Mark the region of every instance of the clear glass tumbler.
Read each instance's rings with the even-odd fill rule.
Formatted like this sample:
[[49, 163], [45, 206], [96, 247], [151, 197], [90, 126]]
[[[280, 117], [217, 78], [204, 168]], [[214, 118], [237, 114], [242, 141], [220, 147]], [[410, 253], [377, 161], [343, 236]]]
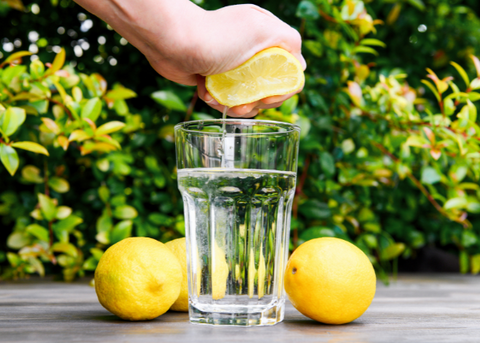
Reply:
[[285, 297], [283, 286], [283, 277], [288, 254], [291, 211], [295, 190], [300, 128], [296, 125], [271, 121], [227, 119], [184, 122], [175, 127], [175, 135], [178, 181], [184, 204], [187, 250], [189, 293], [189, 314], [191, 322], [199, 324], [251, 326], [256, 325], [273, 325], [283, 320]]

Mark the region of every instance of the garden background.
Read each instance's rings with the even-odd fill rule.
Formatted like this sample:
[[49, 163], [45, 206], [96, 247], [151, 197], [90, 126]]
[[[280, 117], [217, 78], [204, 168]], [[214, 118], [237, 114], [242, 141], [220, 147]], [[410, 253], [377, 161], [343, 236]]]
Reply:
[[[303, 38], [303, 53], [307, 62], [305, 90], [277, 109], [263, 111], [257, 118], [297, 123], [302, 129], [296, 198], [294, 203], [290, 249], [315, 237], [334, 236], [352, 241], [370, 257], [380, 278], [400, 270], [418, 270], [428, 251], [451, 258], [429, 268], [470, 273], [480, 272], [480, 136], [476, 103], [480, 98], [480, 36], [479, 3], [475, 0], [317, 0], [307, 1], [267, 0], [251, 2], [266, 8], [298, 30]], [[185, 120], [221, 117], [196, 98], [195, 89], [175, 84], [160, 77], [137, 50], [104, 23], [69, 0], [36, 1], [0, 0], [0, 279], [50, 274], [69, 280], [93, 271], [104, 250], [128, 236], [150, 236], [164, 242], [184, 235], [183, 208], [176, 181], [173, 125]], [[239, 1], [194, 0], [199, 6], [213, 10]]]

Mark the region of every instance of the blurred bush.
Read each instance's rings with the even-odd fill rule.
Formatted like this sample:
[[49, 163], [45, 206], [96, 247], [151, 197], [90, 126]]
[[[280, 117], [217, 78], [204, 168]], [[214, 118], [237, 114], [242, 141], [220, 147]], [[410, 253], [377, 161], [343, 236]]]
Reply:
[[[303, 51], [308, 64], [305, 90], [277, 109], [263, 111], [258, 118], [294, 122], [302, 127], [301, 153], [293, 214], [291, 249], [315, 237], [334, 236], [350, 240], [367, 253], [381, 277], [394, 270], [398, 259], [414, 258], [417, 250], [429, 244], [459, 255], [462, 272], [479, 273], [480, 267], [479, 130], [475, 103], [480, 99], [480, 61], [476, 58], [480, 27], [477, 1], [443, 0], [430, 1], [412, 0], [345, 1], [325, 0], [292, 2], [271, 0], [258, 2], [299, 30], [303, 38]], [[182, 202], [176, 187], [175, 156], [173, 146], [173, 125], [183, 120], [220, 116], [198, 101], [193, 88], [173, 84], [157, 76], [140, 53], [106, 25], [68, 0], [26, 2], [1, 0], [0, 17], [7, 24], [0, 27], [0, 162], [0, 214], [1, 218], [0, 257], [3, 278], [20, 277], [34, 273], [61, 273], [67, 281], [94, 268], [106, 247], [130, 235], [149, 236], [166, 241], [184, 234]], [[198, 1], [203, 8], [214, 9], [234, 2]]]

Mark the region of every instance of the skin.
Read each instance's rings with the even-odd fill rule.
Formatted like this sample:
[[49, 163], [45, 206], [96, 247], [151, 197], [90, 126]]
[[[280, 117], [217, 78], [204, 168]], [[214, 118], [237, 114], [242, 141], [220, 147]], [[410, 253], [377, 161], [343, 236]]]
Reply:
[[[266, 10], [254, 5], [239, 5], [229, 6], [213, 11], [206, 11], [188, 0], [144, 0], [140, 1], [126, 0], [74, 0], [81, 6], [103, 20], [144, 54], [154, 69], [165, 78], [178, 83], [197, 87], [199, 97], [213, 108], [222, 112], [225, 108], [210, 96], [205, 87], [205, 76], [221, 73], [239, 66], [258, 52], [270, 47], [281, 47], [293, 54], [300, 62], [305, 70], [306, 64], [301, 54], [301, 37], [297, 31]], [[296, 93], [286, 95], [269, 97], [256, 102], [230, 108], [227, 114], [233, 117], [253, 117], [262, 109], [277, 107]]]

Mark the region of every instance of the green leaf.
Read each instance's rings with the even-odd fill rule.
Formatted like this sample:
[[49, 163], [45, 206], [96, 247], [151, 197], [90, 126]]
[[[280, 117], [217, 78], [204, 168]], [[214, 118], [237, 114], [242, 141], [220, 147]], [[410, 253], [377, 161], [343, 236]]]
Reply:
[[125, 88], [121, 87], [123, 88], [118, 88], [108, 91], [105, 95], [106, 98], [114, 100], [122, 100], [136, 97], [137, 95], [135, 92], [129, 89]]
[[285, 101], [283, 103], [280, 108], [280, 111], [285, 115], [289, 115], [293, 113], [297, 106], [298, 102], [298, 95], [295, 95]]
[[64, 206], [60, 206], [57, 208], [56, 219], [62, 220], [70, 216], [72, 212], [72, 210], [70, 207]]
[[330, 218], [332, 214], [330, 209], [327, 204], [315, 199], [311, 199], [306, 201], [306, 202], [299, 206], [299, 210], [303, 215], [309, 219], [325, 219]]
[[381, 228], [380, 224], [376, 223], [375, 223], [369, 222], [371, 223], [367, 223], [363, 224], [363, 228], [367, 231], [376, 233], [380, 233], [382, 231]]
[[418, 9], [418, 10], [423, 11], [425, 10], [425, 4], [420, 0], [407, 0], [407, 2]]
[[40, 209], [44, 218], [48, 221], [50, 221], [54, 219], [57, 211], [56, 206], [53, 200], [49, 197], [43, 194], [39, 193], [38, 196], [39, 203], [40, 205]]
[[7, 252], [7, 258], [9, 262], [12, 267], [17, 267], [22, 261], [19, 257], [19, 256], [13, 253], [9, 252]]
[[102, 104], [101, 100], [97, 97], [91, 99], [89, 99], [85, 105], [83, 107], [81, 113], [81, 118], [88, 118], [95, 122], [98, 118], [101, 112], [102, 108]]
[[359, 45], [354, 48], [353, 48], [352, 52], [355, 54], [362, 53], [367, 53], [372, 54], [376, 56], [378, 55], [378, 52], [374, 49], [370, 47], [366, 46]]
[[449, 63], [457, 70], [457, 71], [460, 75], [464, 81], [466, 85], [467, 89], [470, 85], [470, 83], [469, 78], [466, 72], [460, 65], [453, 61]]
[[26, 142], [15, 142], [11, 144], [12, 146], [13, 147], [37, 153], [42, 154], [49, 156], [48, 150], [43, 146], [39, 144], [38, 143], [25, 141]]
[[118, 121], [113, 121], [104, 124], [97, 128], [96, 133], [97, 136], [110, 134], [110, 133], [118, 131], [122, 129], [125, 125], [126, 124]]
[[478, 78], [476, 78], [472, 80], [470, 84], [470, 88], [473, 90], [479, 89], [480, 87], [480, 79]]
[[4, 70], [1, 76], [2, 80], [5, 85], [10, 85], [12, 82], [16, 77], [20, 77], [22, 74], [26, 72], [27, 68], [26, 66], [22, 65], [16, 65], [14, 66], [10, 66], [5, 69]]
[[75, 102], [80, 103], [83, 99], [83, 93], [81, 89], [77, 86], [76, 86], [72, 88], [72, 95], [75, 101]]
[[7, 240], [7, 245], [9, 248], [18, 250], [31, 243], [31, 239], [30, 238], [27, 234], [19, 232], [12, 232], [14, 233], [10, 234]]
[[98, 188], [98, 192], [99, 196], [102, 201], [102, 202], [107, 203], [109, 198], [110, 198], [110, 191], [107, 186], [102, 186]]
[[441, 179], [441, 175], [434, 168], [427, 166], [422, 169], [421, 180], [422, 183], [427, 184], [434, 184], [440, 181]]
[[311, 52], [314, 56], [319, 57], [321, 57], [323, 54], [323, 47], [321, 43], [315, 40], [304, 40], [303, 43], [304, 47]]
[[83, 269], [92, 271], [95, 270], [98, 264], [98, 260], [93, 257], [89, 257], [83, 264]]
[[480, 100], [480, 93], [474, 92], [470, 92], [469, 94], [468, 92], [468, 97], [470, 101], [474, 102]]
[[345, 154], [348, 154], [354, 151], [355, 149], [355, 145], [354, 141], [350, 138], [349, 138], [345, 140], [341, 143], [341, 145], [342, 149]]
[[136, 218], [138, 214], [137, 210], [133, 207], [128, 205], [122, 205], [124, 206], [119, 206], [115, 208], [113, 212], [113, 216], [118, 219], [131, 219]]
[[114, 244], [126, 238], [131, 236], [132, 227], [132, 223], [133, 224], [131, 220], [125, 220], [116, 224], [112, 230], [110, 234], [110, 241], [113, 245]]
[[410, 146], [416, 147], [423, 148], [429, 147], [431, 144], [427, 139], [421, 136], [409, 136], [406, 142], [407, 145]]
[[469, 113], [469, 120], [474, 123], [476, 122], [477, 118], [477, 110], [475, 105], [469, 100], [467, 100], [467, 105]]
[[403, 243], [395, 243], [390, 245], [386, 248], [380, 251], [380, 259], [383, 260], [390, 260], [395, 258], [399, 256], [405, 249], [405, 244]]
[[91, 248], [90, 251], [95, 259], [98, 260], [100, 260], [104, 253], [105, 252], [100, 249], [96, 248]]
[[52, 75], [62, 68], [65, 62], [66, 53], [64, 48], [61, 48], [60, 52], [57, 53], [51, 66], [46, 72], [44, 75], [44, 77]]
[[468, 203], [466, 198], [458, 197], [454, 198], [452, 198], [445, 202], [444, 206], [442, 207], [446, 210], [454, 209], [458, 209], [467, 207]]
[[18, 155], [15, 149], [2, 143], [0, 143], [0, 159], [3, 164], [9, 173], [13, 176], [18, 168], [19, 164], [19, 160]]
[[9, 136], [13, 134], [22, 125], [26, 118], [26, 113], [25, 109], [17, 107], [9, 107], [4, 112], [0, 114], [0, 130], [4, 136]]
[[44, 114], [48, 112], [48, 107], [49, 103], [48, 100], [41, 100], [37, 101], [30, 101], [29, 105], [36, 110], [38, 114]]
[[27, 260], [32, 268], [36, 272], [41, 276], [43, 277], [45, 274], [44, 266], [43, 265], [41, 261], [37, 258], [33, 256], [29, 256], [27, 259]]
[[459, 164], [454, 164], [451, 168], [449, 174], [452, 179], [457, 183], [461, 182], [465, 177], [467, 174], [468, 170], [467, 166]]
[[421, 82], [427, 86], [434, 94], [438, 102], [442, 101], [441, 100], [440, 96], [437, 90], [436, 89], [429, 81], [425, 80], [421, 80]]
[[26, 165], [26, 166], [22, 168], [21, 174], [23, 178], [24, 179], [29, 182], [36, 183], [43, 183], [44, 179], [40, 176], [40, 169], [32, 165]]
[[310, 1], [304, 0], [299, 3], [297, 7], [296, 16], [307, 20], [314, 20], [319, 18], [319, 10], [315, 4]]
[[161, 188], [165, 187], [166, 181], [166, 180], [163, 174], [159, 174], [155, 176], [153, 180], [155, 185], [159, 188]]
[[335, 233], [331, 228], [325, 227], [311, 227], [301, 233], [300, 238], [301, 240], [306, 241], [317, 238], [324, 237], [335, 237]]
[[82, 223], [83, 223], [83, 219], [79, 217], [74, 215], [73, 215], [68, 216], [68, 217], [53, 224], [53, 230], [57, 232], [64, 231], [64, 230], [70, 233], [75, 227]]
[[327, 177], [332, 177], [335, 173], [335, 162], [333, 157], [330, 153], [326, 152], [321, 152], [320, 155], [320, 164], [323, 171]]
[[175, 230], [183, 236], [185, 236], [185, 223], [184, 218], [183, 216], [179, 216], [180, 219], [177, 219], [176, 223], [175, 221]]
[[28, 226], [27, 225], [26, 231], [42, 241], [49, 242], [49, 231], [45, 228], [44, 227], [37, 224], [32, 224]]
[[54, 190], [59, 193], [65, 193], [69, 191], [70, 187], [70, 186], [67, 180], [64, 179], [59, 177], [51, 177], [48, 182], [49, 186]]
[[474, 274], [478, 274], [480, 271], [480, 254], [476, 254], [476, 255], [471, 256], [470, 260], [471, 268], [471, 273]]
[[478, 239], [476, 235], [473, 231], [469, 230], [464, 230], [462, 233], [461, 244], [462, 242], [463, 247], [469, 247], [474, 245], [477, 243]]
[[460, 252], [459, 258], [460, 266], [460, 271], [463, 275], [464, 274], [468, 273], [469, 269], [469, 256], [467, 252], [463, 250], [461, 251]]
[[[445, 96], [445, 100], [454, 99], [464, 98], [468, 98], [468, 93], [460, 92], [456, 92], [449, 94], [446, 98]], [[449, 84], [452, 85], [452, 83]]]
[[375, 46], [386, 47], [386, 44], [383, 42], [377, 39], [371, 38], [366, 38], [360, 41], [361, 46], [362, 45], [368, 45]]
[[57, 252], [64, 253], [68, 255], [73, 257], [77, 257], [78, 251], [77, 253], [77, 249], [73, 244], [65, 242], [56, 242], [58, 243], [54, 243], [51, 249], [52, 251]]
[[98, 219], [96, 223], [96, 229], [98, 233], [106, 232], [110, 231], [113, 225], [112, 219], [105, 211]]
[[186, 106], [185, 105], [182, 101], [176, 94], [171, 91], [158, 91], [151, 94], [152, 99], [156, 101], [156, 102], [169, 109], [183, 112], [187, 110]]
[[152, 213], [148, 216], [148, 220], [154, 224], [160, 226], [167, 226], [171, 224], [171, 221], [169, 217], [163, 214], [157, 213]]
[[12, 54], [3, 61], [0, 65], [0, 67], [11, 63], [22, 58], [23, 57], [32, 55], [32, 53], [27, 51], [19, 51]]

